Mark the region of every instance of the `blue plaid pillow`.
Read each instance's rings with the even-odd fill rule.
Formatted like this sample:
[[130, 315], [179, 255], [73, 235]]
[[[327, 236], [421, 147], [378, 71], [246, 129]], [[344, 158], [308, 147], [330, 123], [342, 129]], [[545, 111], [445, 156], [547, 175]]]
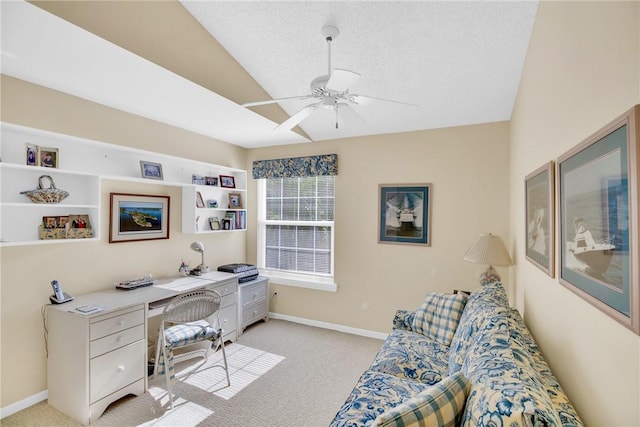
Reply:
[[416, 311], [412, 326], [412, 330], [422, 334], [444, 345], [449, 346], [452, 340], [456, 330], [467, 300], [467, 295], [462, 293], [454, 294], [448, 294], [428, 293], [423, 303], [420, 308]]
[[470, 384], [460, 371], [431, 387], [421, 392], [416, 396], [381, 414], [374, 421], [372, 426], [383, 427], [417, 425], [432, 427], [452, 427], [459, 424], [470, 388]]

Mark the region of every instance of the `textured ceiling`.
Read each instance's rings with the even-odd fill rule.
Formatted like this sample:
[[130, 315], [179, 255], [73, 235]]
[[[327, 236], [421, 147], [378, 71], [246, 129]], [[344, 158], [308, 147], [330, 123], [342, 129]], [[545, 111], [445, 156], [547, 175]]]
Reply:
[[[310, 94], [309, 84], [315, 77], [328, 73], [328, 50], [320, 29], [327, 24], [338, 27], [340, 34], [332, 43], [332, 67], [350, 70], [361, 74], [361, 78], [350, 88], [352, 93], [416, 104], [417, 108], [394, 103], [379, 103], [354, 107], [365, 122], [341, 120], [338, 115], [339, 129], [335, 128], [335, 111], [320, 108], [299, 125], [313, 141], [361, 135], [380, 134], [510, 120], [537, 8], [537, 2], [528, 1], [468, 2], [445, 1], [389, 2], [367, 1], [269, 2], [181, 1], [185, 7], [268, 93], [273, 99]], [[293, 100], [279, 103], [291, 115], [312, 101]], [[259, 114], [262, 107], [251, 107]]]

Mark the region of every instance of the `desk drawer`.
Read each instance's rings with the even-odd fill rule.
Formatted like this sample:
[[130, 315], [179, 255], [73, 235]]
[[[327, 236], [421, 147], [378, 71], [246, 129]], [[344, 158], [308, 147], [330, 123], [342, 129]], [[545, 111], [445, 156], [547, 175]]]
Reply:
[[132, 328], [121, 331], [90, 342], [90, 359], [115, 349], [132, 343], [136, 341], [144, 339], [144, 325], [139, 325]]
[[119, 312], [111, 313], [108, 318], [91, 323], [90, 328], [90, 340], [95, 340], [138, 325], [144, 324], [144, 309], [141, 305], [139, 309], [131, 310], [123, 310]]
[[235, 331], [237, 328], [237, 307], [236, 303], [231, 305], [220, 309], [219, 316], [221, 324], [225, 334]]
[[145, 356], [146, 342], [141, 340], [123, 347], [90, 360], [90, 404], [144, 377], [146, 373], [146, 365]]
[[258, 320], [268, 317], [268, 309], [265, 301], [251, 304], [245, 305], [242, 311], [242, 329], [248, 325], [253, 323]]
[[241, 300], [243, 305], [262, 300], [265, 300], [267, 297], [267, 281], [262, 281], [262, 282], [246, 286], [241, 286], [240, 291], [241, 296]]
[[209, 285], [205, 288], [216, 291], [223, 297], [227, 295], [233, 294], [237, 292], [237, 280], [233, 278], [233, 281], [226, 281], [222, 283]]

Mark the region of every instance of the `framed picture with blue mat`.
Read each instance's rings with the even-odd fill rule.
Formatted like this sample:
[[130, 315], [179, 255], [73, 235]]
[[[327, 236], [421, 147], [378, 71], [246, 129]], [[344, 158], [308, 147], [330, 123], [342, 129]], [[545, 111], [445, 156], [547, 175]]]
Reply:
[[431, 246], [431, 195], [432, 191], [431, 184], [379, 184], [379, 210], [378, 243], [389, 243]]

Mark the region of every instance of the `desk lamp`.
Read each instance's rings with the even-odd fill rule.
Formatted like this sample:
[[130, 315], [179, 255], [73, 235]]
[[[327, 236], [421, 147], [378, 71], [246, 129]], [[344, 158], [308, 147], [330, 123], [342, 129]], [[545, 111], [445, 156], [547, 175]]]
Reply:
[[195, 241], [197, 242], [193, 242], [190, 246], [191, 249], [202, 254], [201, 263], [201, 264], [196, 267], [195, 270], [198, 270], [202, 272], [207, 272], [209, 271], [209, 267], [205, 265], [204, 256], [205, 258], [205, 247], [203, 243], [199, 241]]
[[500, 280], [500, 277], [493, 267], [493, 265], [502, 266], [508, 266], [513, 263], [500, 237], [488, 233], [486, 234], [480, 234], [474, 243], [467, 251], [464, 257], [464, 260], [476, 263], [487, 264], [488, 268], [481, 276], [481, 283], [484, 284], [494, 280]]

